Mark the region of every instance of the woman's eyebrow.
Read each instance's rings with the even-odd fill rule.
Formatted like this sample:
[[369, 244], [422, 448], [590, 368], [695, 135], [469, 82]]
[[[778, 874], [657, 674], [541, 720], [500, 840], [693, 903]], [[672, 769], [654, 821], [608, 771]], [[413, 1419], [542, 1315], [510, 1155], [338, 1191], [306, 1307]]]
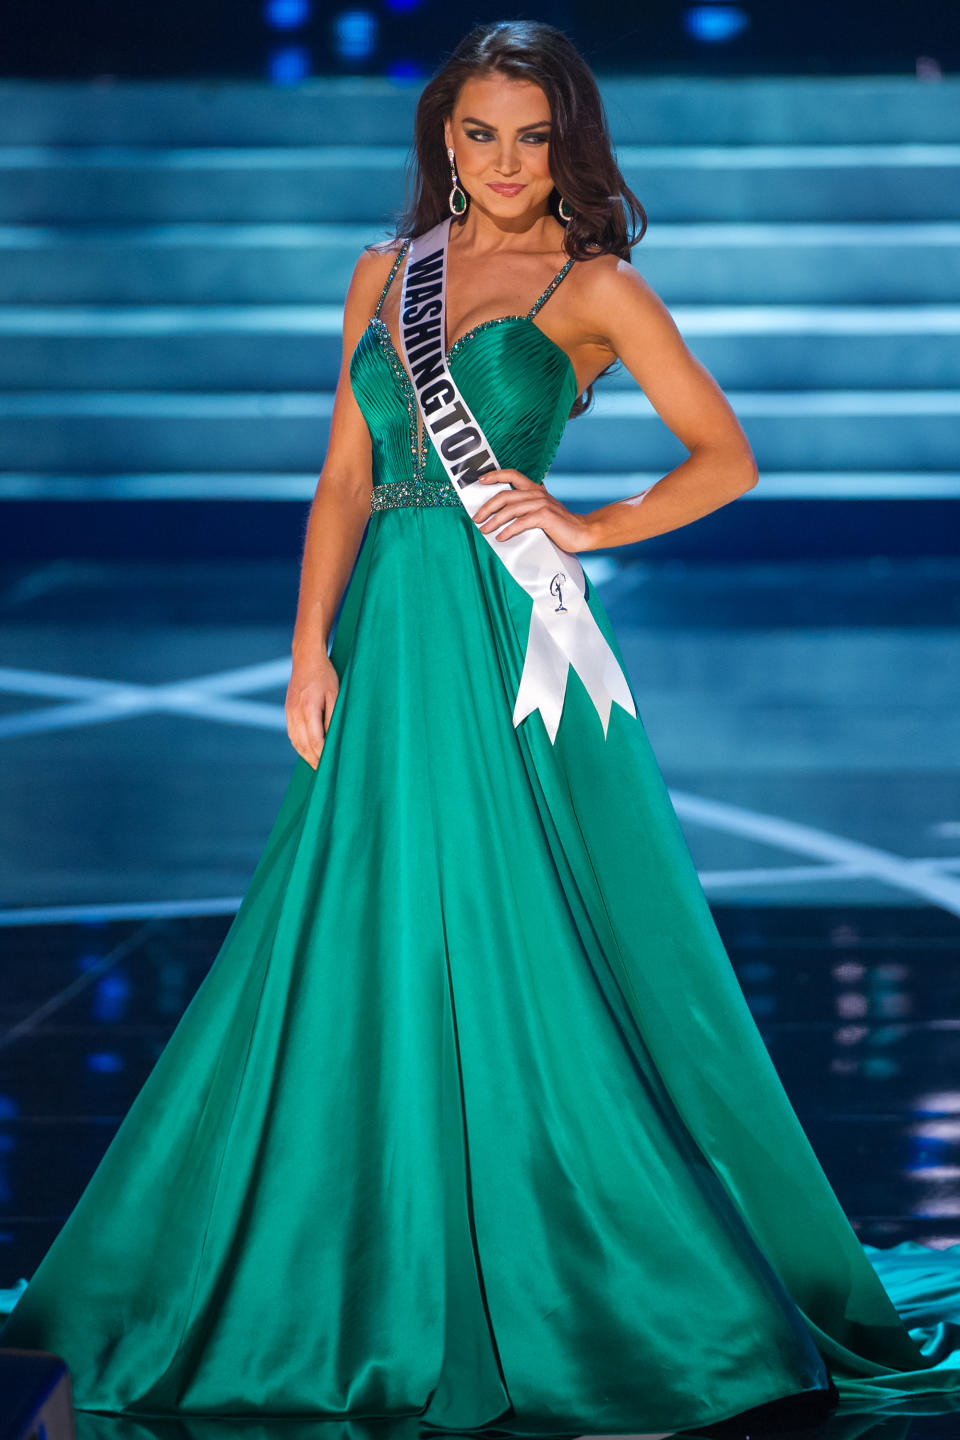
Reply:
[[[461, 123], [473, 123], [496, 132], [497, 127], [484, 122], [476, 117], [470, 116], [464, 116]], [[549, 119], [545, 119], [540, 121], [517, 127], [518, 133], [524, 131], [536, 128], [543, 125], [548, 125], [551, 123]]]

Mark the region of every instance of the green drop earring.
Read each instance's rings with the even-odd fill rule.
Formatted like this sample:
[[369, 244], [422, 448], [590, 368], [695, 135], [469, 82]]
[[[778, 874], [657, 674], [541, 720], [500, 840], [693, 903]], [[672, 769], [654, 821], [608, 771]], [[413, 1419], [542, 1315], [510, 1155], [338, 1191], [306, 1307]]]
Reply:
[[559, 199], [558, 210], [559, 219], [566, 225], [573, 217], [573, 212], [565, 198], [561, 196]]
[[467, 195], [460, 185], [458, 176], [455, 167], [454, 152], [452, 147], [446, 147], [451, 169], [452, 185], [448, 199], [449, 208], [452, 214], [459, 215], [463, 214], [467, 207]]

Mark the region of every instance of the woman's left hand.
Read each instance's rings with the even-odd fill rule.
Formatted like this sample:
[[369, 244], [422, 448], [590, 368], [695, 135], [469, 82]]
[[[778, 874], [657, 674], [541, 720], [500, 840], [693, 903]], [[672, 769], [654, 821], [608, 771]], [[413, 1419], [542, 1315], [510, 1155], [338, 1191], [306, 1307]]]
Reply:
[[540, 483], [534, 481], [514, 468], [486, 472], [477, 478], [482, 483], [499, 483], [506, 481], [513, 487], [498, 492], [485, 501], [473, 515], [474, 521], [483, 532], [498, 541], [525, 530], [538, 527], [563, 550], [574, 552], [590, 548], [589, 517], [570, 511]]

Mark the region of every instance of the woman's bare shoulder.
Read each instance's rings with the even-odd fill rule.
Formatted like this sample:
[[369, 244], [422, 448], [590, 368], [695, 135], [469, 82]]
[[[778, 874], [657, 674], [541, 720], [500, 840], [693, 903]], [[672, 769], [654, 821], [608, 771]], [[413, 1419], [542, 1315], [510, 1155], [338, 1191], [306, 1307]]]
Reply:
[[386, 240], [377, 242], [363, 248], [355, 262], [350, 285], [351, 291], [362, 295], [374, 305], [378, 299], [381, 291], [389, 276], [400, 250], [405, 242], [391, 237]]
[[603, 252], [590, 257], [589, 262], [575, 267], [580, 272], [576, 289], [570, 292], [576, 297], [581, 314], [600, 322], [599, 328], [605, 329], [604, 321], [611, 321], [629, 314], [634, 320], [650, 312], [664, 309], [663, 302], [630, 257], [624, 258], [613, 252]]
[[632, 268], [630, 262], [609, 251], [598, 251], [587, 256], [580, 256], [571, 268], [571, 273], [561, 290], [565, 290], [564, 306], [571, 323], [571, 337], [575, 335], [577, 344], [594, 344], [606, 345], [607, 317], [622, 301], [631, 280], [622, 273]]
[[581, 258], [580, 263], [574, 267], [579, 273], [578, 277], [581, 289], [584, 293], [593, 295], [616, 294], [618, 290], [623, 291], [631, 282], [623, 277], [630, 272], [636, 273], [631, 259], [625, 259], [615, 253], [608, 251], [602, 251]]

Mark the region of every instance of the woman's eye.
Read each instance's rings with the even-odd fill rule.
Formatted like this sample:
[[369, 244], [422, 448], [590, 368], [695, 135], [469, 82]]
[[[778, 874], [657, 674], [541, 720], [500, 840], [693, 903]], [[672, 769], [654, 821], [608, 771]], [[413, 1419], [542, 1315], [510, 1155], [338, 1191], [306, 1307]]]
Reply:
[[[491, 132], [487, 131], [473, 131], [466, 132], [469, 139], [481, 141], [487, 138]], [[548, 138], [546, 134], [538, 134], [532, 133], [521, 137], [527, 140], [532, 140], [538, 143], [545, 143]]]

